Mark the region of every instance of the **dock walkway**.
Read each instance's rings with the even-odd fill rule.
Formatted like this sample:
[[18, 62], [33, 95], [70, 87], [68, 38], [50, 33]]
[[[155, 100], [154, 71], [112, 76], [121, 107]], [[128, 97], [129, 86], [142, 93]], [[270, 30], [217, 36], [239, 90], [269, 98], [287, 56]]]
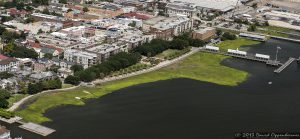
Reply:
[[274, 60], [269, 60], [256, 58], [255, 55], [249, 53], [245, 56], [243, 56], [235, 55], [220, 51], [209, 51], [204, 49], [200, 49], [200, 51], [216, 54], [218, 54], [228, 56], [244, 59], [255, 61], [266, 63], [267, 65], [274, 66], [280, 66], [280, 67], [273, 71], [276, 73], [280, 73], [286, 68], [293, 62], [297, 60], [299, 64], [300, 62], [300, 58], [298, 59], [290, 57], [283, 65], [280, 61]]
[[260, 62], [266, 63], [268, 65], [275, 66], [279, 66], [283, 64], [278, 61], [272, 60], [268, 60], [256, 58], [254, 54], [249, 54], [249, 53], [245, 56], [243, 56], [235, 55], [220, 51], [217, 52], [213, 51], [208, 51], [204, 49], [200, 49], [200, 51], [206, 52], [210, 53], [223, 55], [227, 56], [231, 56], [232, 57], [244, 59], [249, 60]]
[[287, 61], [280, 67], [273, 72], [278, 73], [280, 73], [281, 72], [291, 64], [291, 63], [297, 59], [290, 57], [288, 61]]
[[0, 121], [6, 122], [6, 123], [10, 124], [17, 123], [21, 125], [19, 127], [21, 128], [29, 131], [43, 136], [47, 136], [52, 133], [56, 131], [56, 130], [50, 128], [37, 124], [29, 122], [29, 123], [24, 122], [21, 117], [16, 116], [9, 119], [5, 119], [7, 118], [0, 117]]
[[55, 130], [50, 128], [45, 127], [34, 123], [28, 122], [30, 123], [26, 123], [24, 124], [19, 126], [19, 127], [24, 129], [35, 133], [43, 136], [46, 136], [54, 132], [55, 132]]
[[23, 118], [16, 116], [9, 119], [5, 119], [7, 118], [0, 117], [0, 121], [2, 121], [9, 124], [12, 124], [21, 120]]

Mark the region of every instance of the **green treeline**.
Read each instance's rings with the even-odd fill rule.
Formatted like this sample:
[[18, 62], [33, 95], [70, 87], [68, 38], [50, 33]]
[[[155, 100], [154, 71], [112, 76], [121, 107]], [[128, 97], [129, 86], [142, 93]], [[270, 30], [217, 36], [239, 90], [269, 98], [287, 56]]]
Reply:
[[204, 45], [204, 42], [200, 40], [190, 38], [189, 33], [187, 33], [180, 36], [174, 37], [175, 38], [171, 41], [168, 41], [159, 39], [155, 39], [153, 40], [149, 43], [144, 44], [136, 48], [134, 51], [139, 53], [142, 55], [150, 57], [154, 56], [168, 49], [172, 49], [183, 50], [183, 49], [188, 47], [189, 46], [199, 47]]
[[[68, 76], [65, 81], [65, 83], [76, 85], [79, 84], [80, 81], [89, 82], [94, 80], [98, 78], [103, 78], [112, 72], [117, 71], [124, 68], [131, 66], [139, 62], [141, 58], [141, 55], [137, 53], [130, 53], [122, 52], [112, 56], [105, 61], [100, 64], [94, 65], [84, 70], [76, 70], [78, 71], [74, 72], [74, 76]], [[80, 68], [70, 68], [73, 69], [82, 69]]]
[[28, 86], [27, 93], [30, 94], [35, 94], [40, 92], [44, 90], [49, 90], [58, 89], [62, 88], [62, 84], [61, 80], [57, 78], [58, 79], [49, 80], [36, 83], [29, 83]]

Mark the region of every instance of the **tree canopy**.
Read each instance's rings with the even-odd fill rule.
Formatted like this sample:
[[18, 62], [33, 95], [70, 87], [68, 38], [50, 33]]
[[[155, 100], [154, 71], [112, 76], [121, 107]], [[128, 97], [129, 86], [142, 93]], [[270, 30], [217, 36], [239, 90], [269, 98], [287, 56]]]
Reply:
[[131, 53], [121, 52], [117, 54], [112, 56], [105, 61], [100, 64], [97, 64], [88, 68], [87, 69], [78, 71], [74, 73], [74, 76], [69, 76], [65, 79], [65, 83], [76, 85], [80, 83], [80, 81], [89, 82], [94, 80], [98, 78], [102, 78], [114, 71], [115, 71], [126, 68], [133, 65], [137, 63], [141, 58], [140, 54], [136, 53]]
[[75, 85], [78, 85], [80, 82], [80, 78], [76, 76], [71, 75], [67, 77], [64, 81], [64, 83]]
[[74, 73], [81, 71], [84, 69], [82, 65], [80, 65], [76, 64], [76, 65], [71, 66], [71, 68], [70, 68], [73, 72]]
[[58, 89], [62, 88], [62, 81], [61, 83], [60, 79], [52, 79], [54, 80], [49, 80], [41, 82], [35, 83], [29, 83], [28, 86], [27, 90], [28, 94], [35, 94], [40, 92], [44, 90]]
[[22, 46], [18, 46], [12, 43], [10, 43], [6, 45], [3, 50], [4, 54], [12, 57], [23, 58], [38, 58], [38, 55], [34, 50], [30, 49], [27, 48]]
[[14, 74], [10, 73], [9, 73], [5, 71], [6, 72], [0, 72], [0, 79], [6, 79], [14, 76]]

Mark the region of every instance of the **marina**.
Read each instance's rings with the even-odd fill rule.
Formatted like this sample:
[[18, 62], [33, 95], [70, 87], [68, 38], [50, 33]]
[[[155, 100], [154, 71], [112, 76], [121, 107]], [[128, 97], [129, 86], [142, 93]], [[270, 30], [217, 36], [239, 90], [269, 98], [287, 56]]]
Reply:
[[281, 62], [277, 60], [277, 57], [275, 60], [271, 60], [269, 55], [260, 54], [256, 53], [257, 54], [248, 53], [244, 51], [234, 50], [230, 49], [229, 48], [227, 52], [220, 51], [218, 47], [212, 46], [207, 45], [206, 47], [205, 45], [203, 49], [200, 49], [200, 51], [207, 52], [215, 54], [217, 54], [239, 58], [249, 60], [266, 63], [266, 65], [275, 66], [281, 66], [273, 71], [276, 73], [280, 73], [285, 69], [292, 63], [297, 60], [298, 61], [300, 61], [300, 59], [298, 59], [290, 57], [285, 63], [281, 63]]

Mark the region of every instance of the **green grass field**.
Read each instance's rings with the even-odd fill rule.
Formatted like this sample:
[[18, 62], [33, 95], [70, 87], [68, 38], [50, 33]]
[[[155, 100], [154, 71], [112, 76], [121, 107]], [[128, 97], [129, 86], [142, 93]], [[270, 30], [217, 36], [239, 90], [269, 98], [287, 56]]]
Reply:
[[[290, 32], [293, 30], [286, 28], [271, 26], [265, 26], [263, 27], [258, 27], [258, 28], [256, 31], [256, 32], [270, 35], [274, 36], [283, 37], [290, 37], [286, 34], [282, 33], [279, 32]], [[259, 29], [260, 28], [266, 29], [267, 30], [263, 30]]]
[[15, 94], [13, 95], [8, 99], [9, 105], [8, 107], [10, 107], [14, 104], [13, 103], [17, 102], [22, 99], [26, 97], [27, 96], [29, 95], [27, 94]]
[[167, 49], [169, 50], [166, 50], [163, 52], [157, 55], [156, 57], [164, 59], [165, 58], [180, 52], [180, 50], [171, 49]]
[[240, 47], [240, 46], [244, 46], [258, 44], [259, 42], [246, 39], [240, 38], [239, 38], [235, 40], [228, 40], [218, 44], [216, 45], [221, 49], [219, 50], [226, 51], [228, 50], [226, 49], [236, 49]]
[[[16, 113], [20, 115], [24, 120], [39, 123], [50, 121], [52, 120], [42, 115], [48, 110], [62, 105], [84, 105], [84, 99], [97, 98], [117, 90], [131, 86], [146, 83], [177, 78], [187, 78], [202, 81], [209, 82], [221, 85], [235, 86], [242, 82], [246, 80], [248, 76], [249, 76], [247, 72], [241, 71], [221, 65], [220, 62], [229, 57], [219, 55], [215, 55], [207, 53], [203, 53], [199, 52], [189, 57], [184, 60], [172, 65], [156, 71], [133, 77], [117, 81], [107, 83], [102, 85], [95, 88], [81, 88], [74, 90], [40, 95], [35, 102], [31, 104], [25, 109]], [[242, 43], [240, 39], [230, 43], [224, 42], [228, 45], [223, 44], [219, 44], [227, 48], [234, 48], [238, 47], [242, 44], [246, 43], [247, 44], [254, 44], [254, 41], [243, 40], [243, 43]], [[78, 100], [74, 97], [79, 97], [83, 99]]]
[[67, 84], [63, 83], [62, 86], [62, 88], [69, 88], [74, 86], [75, 85], [69, 84]]

